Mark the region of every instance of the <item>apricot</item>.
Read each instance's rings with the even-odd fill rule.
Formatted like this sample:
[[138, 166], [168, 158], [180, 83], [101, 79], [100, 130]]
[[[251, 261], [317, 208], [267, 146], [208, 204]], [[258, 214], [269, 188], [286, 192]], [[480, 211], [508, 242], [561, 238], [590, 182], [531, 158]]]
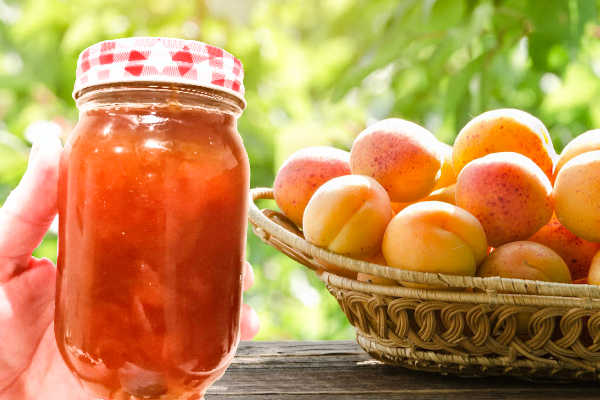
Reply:
[[306, 207], [303, 218], [303, 229], [305, 237], [309, 242], [337, 253], [357, 258], [363, 258], [375, 255], [379, 252], [383, 235], [386, 227], [392, 217], [393, 213], [389, 198], [384, 188], [376, 181], [369, 177], [357, 175], [350, 175], [334, 178], [317, 189]]
[[350, 174], [349, 153], [339, 149], [323, 146], [303, 148], [294, 153], [286, 160], [277, 173], [274, 184], [274, 198], [278, 206], [285, 215], [298, 226], [302, 226], [302, 219], [305, 208], [317, 188], [332, 178]]
[[456, 205], [456, 199], [455, 195], [456, 191], [456, 184], [451, 184], [451, 185], [435, 190], [424, 199], [424, 201], [440, 201]]
[[[452, 204], [456, 204], [455, 197], [455, 190], [456, 184], [451, 184], [451, 185], [437, 189], [432, 192], [424, 198], [417, 201], [418, 202], [425, 201], [440, 201]], [[417, 202], [392, 202], [391, 204], [395, 215], [396, 214], [405, 208], [412, 204]]]
[[515, 109], [498, 109], [483, 113], [473, 119], [464, 126], [456, 137], [453, 147], [453, 161], [454, 171], [458, 174], [471, 161], [491, 153], [504, 152], [514, 152], [522, 154], [537, 164], [550, 180], [552, 178], [554, 150], [548, 131], [541, 121], [527, 112]]
[[600, 242], [600, 209], [599, 205], [600, 193], [600, 151], [592, 151], [575, 156], [564, 164], [557, 175], [553, 191], [556, 214], [560, 222], [569, 230], [581, 238], [594, 242]]
[[561, 224], [556, 215], [553, 215], [550, 221], [545, 225], [528, 240], [539, 243], [548, 247], [555, 251], [565, 262], [569, 268], [573, 281], [587, 277], [593, 256], [600, 250], [600, 243], [594, 243], [578, 237]]
[[426, 129], [414, 123], [405, 120], [392, 118], [380, 121], [372, 125], [359, 134], [352, 146], [350, 157], [350, 165], [353, 174], [367, 175], [377, 180], [387, 191], [393, 202], [410, 202], [422, 198], [431, 192], [436, 183], [442, 162], [441, 146], [439, 141]]
[[600, 285], [600, 251], [595, 254], [595, 255], [592, 260], [590, 268], [587, 279], [587, 283], [590, 284], [596, 285]]
[[570, 271], [563, 259], [555, 251], [548, 247], [541, 244], [529, 241], [516, 241], [499, 246], [486, 258], [477, 271], [477, 275], [483, 277], [489, 277], [496, 276], [507, 278], [534, 280], [551, 282], [570, 283], [571, 279]]
[[524, 240], [530, 237], [549, 221], [552, 215], [552, 187], [549, 180], [539, 167], [529, 159], [521, 154], [510, 152], [503, 152], [490, 154], [472, 161], [463, 168], [458, 177], [456, 188], [456, 205], [472, 213], [481, 223], [491, 246], [496, 247], [502, 244], [519, 240]]
[[394, 215], [396, 214], [408, 206], [414, 203], [412, 202], [392, 202], [391, 204], [393, 211]]
[[440, 143], [440, 147], [443, 155], [442, 163], [439, 177], [435, 186], [434, 185], [434, 190], [449, 186], [456, 182], [456, 174], [454, 170], [453, 163], [452, 152], [453, 154], [453, 147], [449, 145], [444, 143]]
[[390, 222], [385, 232], [381, 249], [388, 266], [415, 271], [450, 274], [455, 275], [474, 275], [478, 264], [486, 257], [488, 246], [483, 228], [478, 220], [468, 212], [451, 204], [437, 201], [426, 201], [410, 205], [397, 214]]
[[576, 137], [566, 145], [557, 161], [554, 171], [554, 175], [555, 177], [560, 170], [568, 161], [577, 156], [586, 152], [600, 150], [600, 129], [596, 129], [587, 131]]

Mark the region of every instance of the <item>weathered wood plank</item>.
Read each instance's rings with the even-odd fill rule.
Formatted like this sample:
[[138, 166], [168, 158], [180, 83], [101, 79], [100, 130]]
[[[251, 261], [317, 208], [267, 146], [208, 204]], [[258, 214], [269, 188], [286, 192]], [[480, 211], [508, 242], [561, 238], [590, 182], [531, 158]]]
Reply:
[[550, 399], [576, 398], [581, 399], [600, 398], [600, 386], [593, 384], [534, 384], [512, 378], [462, 378], [414, 371], [382, 364], [373, 360], [352, 341], [328, 341], [324, 342], [242, 342], [234, 361], [223, 378], [210, 389], [207, 400], [235, 399], [262, 400], [320, 399], [327, 400], [365, 399], [448, 399], [452, 398], [495, 399], [536, 399], [542, 397]]

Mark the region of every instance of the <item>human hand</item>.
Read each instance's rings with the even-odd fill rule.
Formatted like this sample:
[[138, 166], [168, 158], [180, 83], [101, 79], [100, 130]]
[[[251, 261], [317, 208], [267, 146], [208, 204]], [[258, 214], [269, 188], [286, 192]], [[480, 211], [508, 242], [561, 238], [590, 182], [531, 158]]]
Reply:
[[[61, 358], [55, 341], [53, 320], [56, 273], [56, 266], [49, 260], [32, 257], [32, 252], [42, 240], [57, 212], [58, 165], [62, 148], [58, 137], [48, 135], [38, 138], [31, 151], [28, 168], [17, 188], [11, 193], [0, 211], [0, 400], [89, 400]], [[259, 326], [257, 314], [250, 307], [243, 305], [241, 321], [241, 339], [246, 340], [255, 336]], [[243, 287], [245, 291], [252, 285], [254, 278], [251, 266], [246, 264]]]

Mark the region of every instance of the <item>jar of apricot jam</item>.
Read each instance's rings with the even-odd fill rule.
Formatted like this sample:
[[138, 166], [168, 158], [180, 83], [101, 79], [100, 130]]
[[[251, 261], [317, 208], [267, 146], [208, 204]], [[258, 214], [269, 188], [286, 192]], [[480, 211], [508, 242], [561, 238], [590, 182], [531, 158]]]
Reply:
[[91, 395], [105, 399], [173, 399], [192, 400], [201, 399], [207, 387], [222, 375], [234, 355], [239, 339], [241, 290], [247, 222], [247, 195], [249, 187], [249, 163], [236, 125], [244, 106], [241, 63], [223, 50], [198, 42], [160, 38], [130, 38], [98, 43], [82, 53], [79, 60], [74, 94], [80, 113], [79, 121], [66, 143], [60, 166], [59, 191], [59, 246], [55, 330], [58, 347], [68, 367]]

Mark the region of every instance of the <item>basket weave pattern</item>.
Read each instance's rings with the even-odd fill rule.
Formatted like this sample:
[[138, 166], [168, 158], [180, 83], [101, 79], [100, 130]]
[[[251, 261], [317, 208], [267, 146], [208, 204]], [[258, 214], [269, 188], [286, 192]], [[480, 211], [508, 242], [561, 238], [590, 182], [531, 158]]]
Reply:
[[[383, 286], [364, 283], [321, 271], [320, 276], [357, 332], [357, 340], [360, 346], [373, 357], [381, 361], [414, 369], [471, 376], [512, 375], [531, 379], [600, 381], [600, 296], [597, 288], [586, 285], [561, 285], [527, 281], [481, 278], [471, 282], [475, 289], [469, 291], [422, 289]], [[301, 232], [282, 215], [271, 210], [260, 211], [252, 201], [250, 212], [250, 220], [256, 233], [262, 240], [310, 268], [319, 271], [323, 268], [321, 260], [354, 270], [419, 283], [429, 283], [433, 279], [440, 279], [452, 287], [468, 287], [460, 277], [431, 277], [432, 274], [412, 273], [349, 259], [317, 248], [304, 241]], [[252, 199], [271, 198], [271, 191], [253, 189]], [[542, 295], [538, 293], [560, 293], [560, 295]]]
[[[356, 327], [360, 345], [373, 357], [384, 361], [403, 364], [411, 360], [413, 368], [428, 366], [443, 371], [449, 363], [462, 374], [475, 375], [528, 374], [550, 376], [559, 373], [560, 378], [596, 379], [600, 358], [599, 343], [582, 343], [581, 337], [586, 336], [585, 331], [597, 333], [600, 328], [600, 312], [581, 309], [570, 309], [551, 307], [538, 309], [508, 305], [495, 306], [428, 301], [406, 298], [395, 298], [341, 289], [328, 284], [329, 291], [336, 298], [352, 325]], [[518, 321], [517, 316], [528, 309], [533, 313], [528, 323], [534, 327], [529, 335], [517, 334]]]

